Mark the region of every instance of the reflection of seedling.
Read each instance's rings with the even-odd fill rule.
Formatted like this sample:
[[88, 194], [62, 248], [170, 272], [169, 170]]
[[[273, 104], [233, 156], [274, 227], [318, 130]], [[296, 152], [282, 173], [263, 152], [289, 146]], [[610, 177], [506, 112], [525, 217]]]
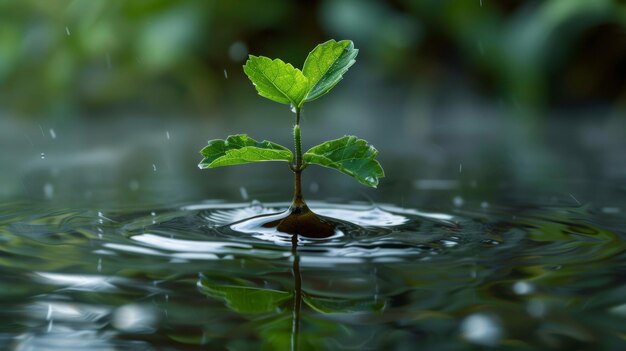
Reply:
[[[266, 161], [288, 161], [295, 175], [295, 192], [290, 214], [314, 216], [308, 209], [303, 199], [301, 189], [301, 173], [308, 165], [315, 164], [334, 169], [351, 176], [364, 185], [376, 187], [380, 178], [385, 176], [382, 168], [375, 158], [379, 152], [364, 140], [353, 136], [348, 136], [325, 142], [302, 153], [300, 126], [300, 115], [304, 103], [317, 99], [328, 92], [342, 79], [342, 75], [353, 65], [358, 52], [350, 40], [339, 41], [331, 40], [317, 46], [306, 58], [302, 71], [278, 59], [272, 60], [266, 57], [250, 55], [249, 59], [244, 66], [244, 70], [260, 95], [276, 102], [290, 105], [295, 112], [295, 125], [293, 132], [295, 147], [295, 158], [290, 150], [283, 146], [269, 141], [257, 141], [244, 134], [230, 136], [225, 140], [212, 140], [200, 151], [204, 158], [199, 165], [201, 169]], [[294, 233], [296, 227], [301, 227], [306, 224], [301, 221], [292, 221], [284, 231]]]

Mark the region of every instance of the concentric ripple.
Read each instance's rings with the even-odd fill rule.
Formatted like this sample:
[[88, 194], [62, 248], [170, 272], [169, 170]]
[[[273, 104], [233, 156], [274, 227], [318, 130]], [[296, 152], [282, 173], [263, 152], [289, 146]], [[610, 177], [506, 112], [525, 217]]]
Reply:
[[521, 349], [591, 349], [601, 339], [615, 346], [623, 342], [626, 299], [622, 267], [626, 266], [625, 222], [619, 213], [583, 207], [463, 207], [441, 212], [404, 208], [387, 204], [310, 202], [310, 207], [317, 213], [344, 223], [337, 235], [322, 239], [300, 238], [294, 251], [290, 236], [261, 230], [244, 230], [236, 224], [251, 217], [285, 211], [289, 203], [223, 203], [214, 201], [180, 206], [124, 209], [45, 209], [23, 203], [0, 206], [0, 349], [17, 350], [177, 350], [239, 348], [241, 340], [250, 341], [252, 350], [275, 335], [288, 335], [291, 325], [295, 278], [301, 279], [303, 340], [329, 340], [329, 349], [369, 342], [374, 349], [425, 342], [431, 349], [467, 349], [470, 343], [501, 343], [529, 346]]

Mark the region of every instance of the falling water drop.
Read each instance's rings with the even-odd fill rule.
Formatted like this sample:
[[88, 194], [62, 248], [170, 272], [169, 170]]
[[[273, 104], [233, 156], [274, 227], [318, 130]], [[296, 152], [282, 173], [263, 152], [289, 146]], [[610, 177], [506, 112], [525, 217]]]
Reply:
[[40, 155], [41, 159], [45, 159], [46, 156], [45, 153], [42, 152]]
[[256, 200], [253, 200], [250, 205], [250, 209], [255, 210], [253, 211], [259, 212], [263, 210], [263, 205], [260, 201]]
[[235, 41], [237, 42], [232, 43], [228, 51], [229, 58], [233, 61], [237, 62], [241, 61], [245, 59], [248, 53], [248, 49], [247, 45], [243, 42], [239, 41]]
[[170, 139], [170, 135], [169, 131], [166, 131], [165, 135], [166, 133], [166, 139], [170, 140], [168, 139]]
[[71, 34], [69, 29], [66, 25], [65, 30], [67, 35], [70, 36]]
[[102, 260], [100, 257], [98, 260], [97, 267], [96, 267], [98, 272], [101, 272], [102, 270]]
[[248, 200], [249, 196], [246, 188], [242, 186], [241, 186], [239, 190], [240, 190], [240, 194], [243, 200]]
[[462, 173], [463, 166], [461, 162], [459, 165], [459, 173]]
[[56, 134], [54, 130], [55, 129], [49, 129], [49, 132], [52, 139], [56, 139]]
[[49, 183], [45, 183], [43, 188], [44, 196], [47, 199], [52, 199], [54, 196], [54, 187], [53, 185]]
[[619, 207], [602, 207], [602, 212], [606, 214], [619, 214], [621, 210]]
[[155, 173], [157, 170], [157, 168], [155, 164], [152, 164], [153, 170]]
[[225, 68], [224, 71], [224, 75], [225, 79], [228, 79], [228, 74]]
[[581, 204], [577, 198], [575, 197], [574, 196], [574, 195], [570, 193], [571, 194], [569, 194], [572, 199], [580, 206]]
[[454, 206], [458, 207], [463, 206], [464, 202], [463, 198], [460, 196], [456, 196], [453, 198], [453, 202]]

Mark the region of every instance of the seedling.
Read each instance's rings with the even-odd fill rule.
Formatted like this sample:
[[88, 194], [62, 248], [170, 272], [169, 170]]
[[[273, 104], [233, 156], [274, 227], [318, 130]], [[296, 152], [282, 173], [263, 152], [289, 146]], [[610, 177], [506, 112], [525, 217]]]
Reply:
[[378, 151], [364, 140], [353, 136], [346, 136], [320, 144], [303, 153], [301, 144], [300, 115], [304, 104], [317, 99], [329, 92], [342, 78], [343, 74], [354, 64], [358, 51], [350, 40], [337, 41], [330, 40], [315, 47], [309, 54], [301, 70], [279, 59], [272, 59], [262, 56], [250, 56], [243, 69], [261, 96], [279, 103], [290, 105], [295, 114], [295, 125], [293, 129], [294, 154], [287, 148], [276, 143], [264, 140], [260, 142], [244, 134], [232, 135], [225, 139], [210, 140], [200, 152], [204, 158], [198, 165], [202, 169], [269, 161], [283, 161], [288, 163], [295, 176], [294, 196], [291, 206], [284, 216], [272, 217], [272, 221], [261, 225], [268, 227], [277, 227], [278, 231], [309, 236], [323, 236], [334, 228], [330, 220], [321, 218], [310, 211], [303, 198], [301, 187], [301, 175], [304, 169], [310, 165], [318, 165], [335, 169], [354, 178], [362, 184], [373, 187], [377, 186], [380, 178], [384, 177], [384, 171], [376, 158]]

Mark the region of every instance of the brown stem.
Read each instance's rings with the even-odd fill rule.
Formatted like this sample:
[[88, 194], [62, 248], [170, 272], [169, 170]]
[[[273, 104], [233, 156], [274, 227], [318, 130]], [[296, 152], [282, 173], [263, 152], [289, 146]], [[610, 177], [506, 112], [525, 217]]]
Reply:
[[299, 212], [303, 210], [303, 209], [307, 207], [302, 195], [301, 178], [302, 171], [297, 169], [294, 173], [294, 195], [291, 208], [293, 213], [295, 211]]

